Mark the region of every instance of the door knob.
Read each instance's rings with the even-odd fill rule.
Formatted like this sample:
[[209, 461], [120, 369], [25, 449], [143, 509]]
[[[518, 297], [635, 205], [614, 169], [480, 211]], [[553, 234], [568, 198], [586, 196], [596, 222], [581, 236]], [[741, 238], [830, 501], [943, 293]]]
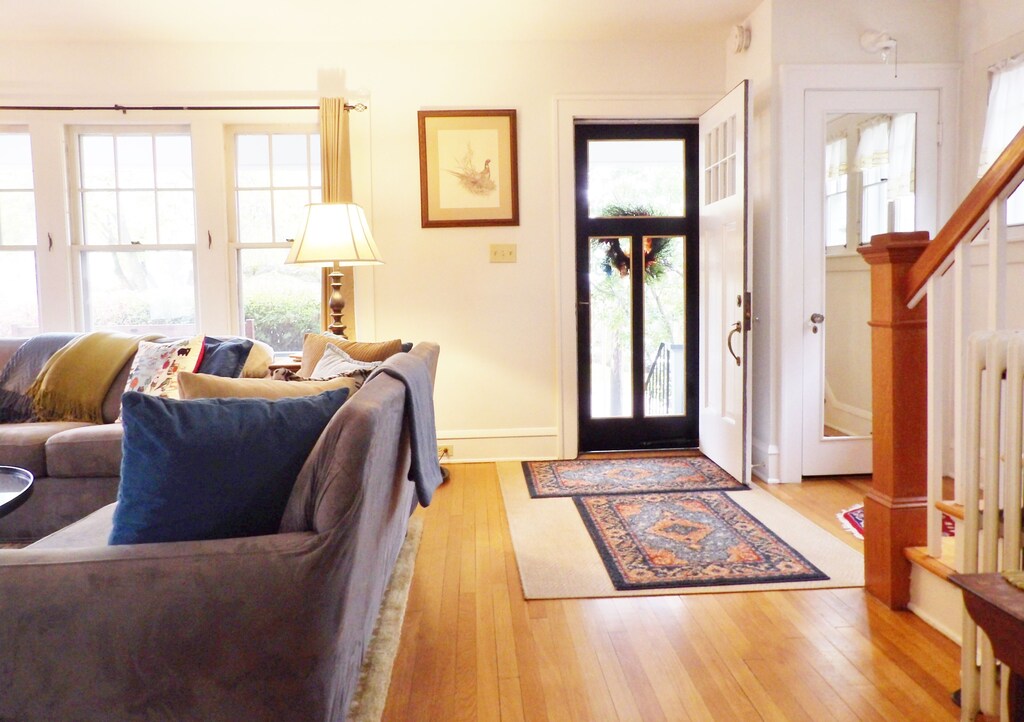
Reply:
[[809, 320], [811, 324], [813, 333], [818, 333], [818, 324], [822, 324], [825, 319], [824, 315], [820, 313], [812, 313]]

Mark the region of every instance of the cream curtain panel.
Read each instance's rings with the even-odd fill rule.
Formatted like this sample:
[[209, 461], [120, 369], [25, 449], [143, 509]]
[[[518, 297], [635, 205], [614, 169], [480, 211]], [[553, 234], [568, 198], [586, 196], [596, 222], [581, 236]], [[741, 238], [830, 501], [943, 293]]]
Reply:
[[832, 194], [846, 191], [846, 182], [848, 170], [847, 149], [847, 137], [841, 137], [829, 142], [826, 146], [825, 154], [826, 158], [826, 194]]
[[887, 166], [889, 162], [889, 134], [890, 116], [877, 116], [860, 125], [860, 136], [856, 156], [856, 166], [858, 170], [864, 171], [876, 168]]
[[916, 176], [915, 178], [916, 115], [912, 113], [896, 114], [892, 120], [889, 142], [889, 173], [887, 187], [888, 200], [892, 201], [898, 198], [913, 196], [915, 192]]
[[[982, 176], [1024, 125], [1024, 55], [1019, 55], [990, 68], [991, 76], [991, 85], [979, 165], [978, 176]], [[1007, 224], [1012, 225], [1024, 225], [1024, 188], [1020, 188], [1010, 197], [1007, 204]]]
[[352, 202], [351, 148], [350, 142], [348, 113], [345, 109], [345, 98], [321, 98], [319, 114], [320, 125], [322, 182], [322, 198], [325, 203], [343, 203]]
[[[322, 200], [328, 203], [352, 202], [351, 149], [348, 112], [345, 108], [345, 99], [340, 97], [325, 97], [320, 99], [319, 110], [321, 152]], [[354, 289], [355, 285], [354, 273], [349, 272], [341, 288], [345, 304], [342, 319], [348, 338], [356, 338]], [[331, 269], [324, 269], [322, 275], [322, 328], [327, 329], [331, 321], [327, 309], [332, 290], [328, 274]]]

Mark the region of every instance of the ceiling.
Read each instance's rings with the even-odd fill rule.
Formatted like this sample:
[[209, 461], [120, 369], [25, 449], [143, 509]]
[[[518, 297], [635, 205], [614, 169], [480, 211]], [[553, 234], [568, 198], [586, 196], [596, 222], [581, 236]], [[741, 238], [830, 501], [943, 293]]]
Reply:
[[168, 3], [151, 0], [38, 0], [0, 0], [0, 39], [48, 42], [291, 42], [387, 41], [418, 42], [477, 40], [482, 43], [515, 40], [601, 41], [624, 38], [670, 40], [724, 29], [746, 18], [762, 0], [515, 0], [443, 0], [439, 3], [420, 0], [273, 0], [177, 0]]

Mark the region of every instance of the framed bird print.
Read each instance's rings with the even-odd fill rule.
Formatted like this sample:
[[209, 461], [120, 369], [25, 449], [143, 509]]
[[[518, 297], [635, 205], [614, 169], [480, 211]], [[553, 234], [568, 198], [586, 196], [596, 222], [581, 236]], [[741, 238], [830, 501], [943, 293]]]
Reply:
[[443, 111], [418, 111], [419, 135], [422, 227], [494, 226], [519, 224], [516, 114], [515, 110], [447, 110]]

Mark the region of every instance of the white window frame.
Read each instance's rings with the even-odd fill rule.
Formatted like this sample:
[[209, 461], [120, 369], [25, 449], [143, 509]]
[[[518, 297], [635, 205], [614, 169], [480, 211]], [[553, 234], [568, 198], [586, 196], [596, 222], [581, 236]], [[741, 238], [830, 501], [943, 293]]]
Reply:
[[[281, 135], [294, 134], [319, 135], [320, 129], [317, 123], [262, 123], [258, 124], [225, 124], [224, 129], [225, 161], [225, 179], [227, 202], [230, 301], [232, 312], [232, 332], [238, 335], [245, 335], [244, 308], [240, 276], [241, 274], [241, 250], [280, 249], [290, 248], [290, 243], [283, 241], [260, 243], [245, 243], [240, 240], [238, 218], [236, 160], [236, 136], [251, 134]], [[269, 164], [273, 164], [272, 143]], [[276, 352], [285, 352], [285, 349], [275, 349]], [[273, 226], [273, 204], [271, 222]], [[267, 189], [273, 191], [273, 185]]]
[[[199, 215], [194, 203], [198, 193], [196, 186], [196, 160], [195, 145], [191, 141], [191, 127], [186, 123], [169, 123], [165, 124], [130, 125], [126, 124], [70, 125], [66, 126], [68, 155], [67, 192], [69, 197], [72, 273], [75, 302], [75, 322], [78, 329], [86, 329], [86, 292], [83, 268], [84, 254], [95, 252], [189, 251], [192, 257], [193, 279], [194, 326], [196, 331], [202, 328], [200, 305], [198, 254]], [[193, 180], [192, 188], [197, 237], [189, 244], [86, 244], [82, 203], [80, 137], [89, 134], [120, 136], [129, 135], [188, 134], [192, 148], [192, 160]]]
[[[82, 238], [80, 228], [72, 231], [72, 223], [81, 225], [80, 213], [72, 208], [69, 128], [99, 128], [111, 133], [149, 127], [188, 127], [192, 142], [197, 244], [190, 247], [194, 252], [197, 330], [211, 335], [238, 334], [242, 323], [237, 301], [236, 250], [231, 247], [233, 163], [228, 162], [229, 128], [249, 128], [270, 132], [309, 131], [318, 128], [316, 110], [284, 108], [273, 110], [229, 109], [189, 111], [166, 110], [122, 113], [114, 110], [0, 110], [0, 128], [27, 128], [30, 134], [36, 204], [37, 237], [36, 258], [40, 328], [44, 332], [80, 331], [83, 327], [84, 312], [79, 273], [82, 248], [71, 243]], [[371, 153], [370, 112], [350, 114], [354, 200], [364, 208], [372, 226]], [[358, 278], [355, 294], [359, 336], [368, 339], [375, 338], [374, 297], [374, 267], [355, 268], [347, 278]], [[38, 99], [39, 105], [73, 106], [74, 99], [52, 96]], [[195, 100], [166, 98], [166, 105], [179, 105]], [[293, 102], [315, 106], [316, 100], [304, 97]], [[277, 97], [263, 100], [264, 106], [281, 102]]]
[[[39, 267], [39, 212], [37, 200], [37, 189], [35, 166], [33, 161], [32, 176], [32, 188], [23, 190], [31, 190], [34, 197], [35, 219], [35, 236], [31, 243], [17, 244], [6, 244], [0, 243], [0, 260], [4, 257], [4, 253], [32, 253], [32, 265], [35, 270], [36, 302], [36, 320], [39, 327], [43, 326], [43, 312], [41, 299], [42, 293], [42, 284]], [[32, 135], [28, 126], [23, 124], [0, 124], [0, 134], [9, 135], [23, 135], [28, 137], [30, 152], [34, 158], [35, 153]], [[0, 190], [1, 193], [10, 191]]]

